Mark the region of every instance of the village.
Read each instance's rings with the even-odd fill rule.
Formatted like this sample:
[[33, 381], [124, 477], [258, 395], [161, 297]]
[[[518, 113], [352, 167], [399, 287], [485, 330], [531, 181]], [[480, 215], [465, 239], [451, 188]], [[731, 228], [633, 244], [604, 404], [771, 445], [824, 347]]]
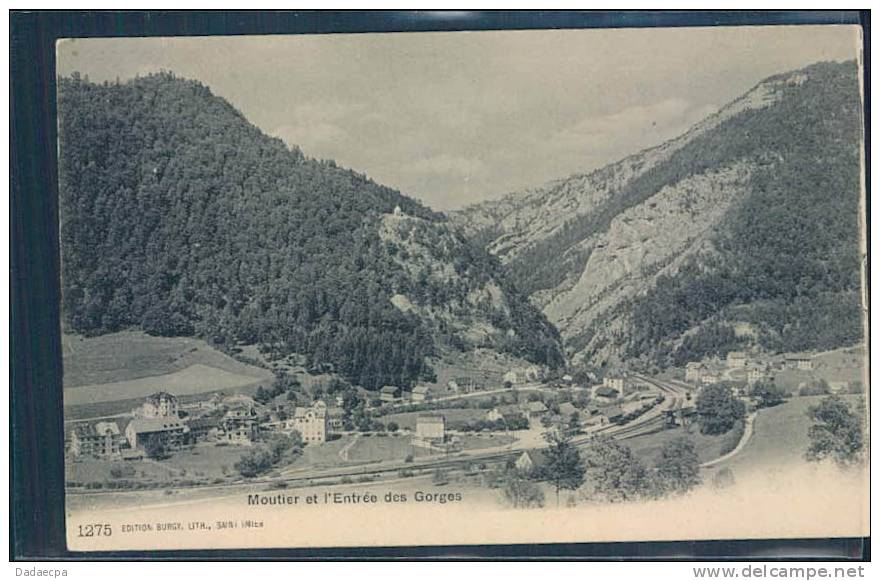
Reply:
[[[261, 388], [254, 394], [217, 392], [186, 401], [160, 388], [129, 412], [116, 417], [69, 423], [67, 433], [68, 464], [75, 476], [68, 479], [70, 488], [134, 487], [184, 481], [193, 485], [241, 481], [244, 474], [236, 465], [245, 452], [286, 436], [285, 446], [296, 447], [296, 456], [261, 475], [271, 478], [327, 474], [364, 474], [386, 467], [402, 467], [402, 471], [439, 459], [461, 459], [462, 463], [489, 458], [515, 458], [516, 465], [526, 471], [537, 462], [535, 452], [545, 445], [543, 435], [551, 430], [581, 440], [602, 433], [626, 439], [689, 423], [696, 412], [695, 401], [702, 387], [726, 381], [751, 410], [755, 409], [754, 386], [771, 382], [790, 396], [860, 392], [859, 358], [833, 353], [829, 356], [802, 354], [772, 356], [735, 350], [725, 357], [693, 362], [655, 379], [632, 372], [608, 373], [600, 380], [577, 382], [569, 372], [549, 378], [546, 371], [536, 366], [505, 372], [493, 382], [471, 376], [457, 376], [440, 385], [417, 385], [409, 391], [389, 384], [374, 392], [333, 380], [334, 388], [314, 392]], [[168, 473], [161, 479], [154, 468], [163, 465]]]

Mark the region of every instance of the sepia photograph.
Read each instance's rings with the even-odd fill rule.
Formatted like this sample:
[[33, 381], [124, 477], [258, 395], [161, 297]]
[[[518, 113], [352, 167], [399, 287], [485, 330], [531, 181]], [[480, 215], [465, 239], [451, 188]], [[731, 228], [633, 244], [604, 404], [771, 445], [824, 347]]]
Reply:
[[859, 537], [869, 536], [865, 129], [863, 31], [854, 25], [738, 26], [59, 39], [56, 45], [57, 134], [66, 537], [70, 551], [402, 546]]

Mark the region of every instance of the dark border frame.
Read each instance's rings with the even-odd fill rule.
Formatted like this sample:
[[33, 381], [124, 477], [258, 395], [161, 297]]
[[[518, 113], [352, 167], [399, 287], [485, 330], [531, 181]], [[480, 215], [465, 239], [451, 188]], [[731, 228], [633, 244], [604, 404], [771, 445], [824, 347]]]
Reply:
[[[10, 11], [10, 474], [10, 560], [388, 560], [475, 560], [589, 559], [594, 560], [870, 560], [870, 536], [866, 538], [500, 545], [405, 547], [73, 553], [66, 549], [65, 532], [61, 374], [56, 128], [55, 119], [55, 40], [64, 37], [193, 36], [212, 35], [399, 32], [480, 30], [769, 25], [844, 24], [861, 25], [864, 34], [865, 80], [866, 163], [870, 161], [870, 11], [482, 11], [478, 12], [404, 11]], [[866, 190], [870, 192], [870, 166], [866, 164]]]

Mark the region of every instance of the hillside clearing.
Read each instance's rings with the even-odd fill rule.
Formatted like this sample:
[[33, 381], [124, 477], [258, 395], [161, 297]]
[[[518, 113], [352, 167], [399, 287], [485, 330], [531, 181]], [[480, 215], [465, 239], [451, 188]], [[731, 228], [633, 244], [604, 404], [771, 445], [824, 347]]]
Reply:
[[64, 388], [72, 388], [121, 382], [173, 373], [198, 364], [257, 379], [264, 379], [272, 376], [268, 370], [243, 363], [215, 349], [202, 340], [180, 337], [155, 337], [139, 331], [124, 331], [93, 337], [66, 334], [62, 335], [62, 347], [64, 371]]
[[144, 397], [159, 390], [167, 391], [178, 396], [195, 394], [225, 389], [235, 389], [255, 385], [264, 381], [262, 379], [230, 372], [200, 364], [195, 364], [177, 372], [125, 381], [84, 386], [64, 389], [64, 405], [69, 406], [91, 404]]

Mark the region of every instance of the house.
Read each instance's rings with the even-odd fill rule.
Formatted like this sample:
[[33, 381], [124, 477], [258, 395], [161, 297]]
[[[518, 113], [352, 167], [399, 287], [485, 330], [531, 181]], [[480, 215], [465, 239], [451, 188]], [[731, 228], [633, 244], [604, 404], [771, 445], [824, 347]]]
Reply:
[[450, 392], [458, 393], [461, 389], [461, 388], [458, 383], [455, 379], [454, 379], [447, 381], [447, 391], [452, 391]]
[[443, 443], [445, 439], [445, 417], [439, 414], [420, 414], [416, 420], [416, 432], [414, 436], [413, 443], [417, 445], [429, 445]]
[[297, 407], [292, 418], [285, 423], [285, 429], [290, 430], [296, 430], [301, 436], [304, 443], [322, 443], [326, 441], [329, 425], [329, 421], [326, 404], [322, 401], [317, 401], [310, 407]]
[[603, 379], [603, 387], [615, 390], [619, 393], [623, 393], [625, 389], [626, 382], [625, 378], [618, 376], [605, 376]]
[[785, 367], [788, 369], [795, 369], [808, 371], [813, 369], [813, 361], [811, 355], [800, 353], [802, 354], [791, 354], [786, 356], [785, 361]]
[[430, 401], [431, 397], [429, 385], [418, 385], [413, 389], [412, 394], [412, 402], [421, 402]]
[[573, 378], [570, 374], [566, 374], [561, 377], [562, 382], [566, 384], [571, 385], [573, 382]]
[[249, 445], [258, 438], [258, 422], [256, 410], [254, 406], [245, 404], [236, 405], [227, 410], [221, 421], [222, 432], [222, 436], [225, 441], [235, 444]]
[[514, 405], [507, 406], [500, 406], [492, 408], [486, 415], [486, 419], [493, 422], [502, 420], [510, 426], [518, 424], [524, 416], [518, 407]]
[[609, 406], [603, 409], [603, 414], [607, 419], [608, 421], [613, 423], [618, 420], [622, 418], [625, 414], [620, 406]]
[[726, 360], [726, 364], [729, 369], [733, 369], [745, 367], [747, 360], [747, 356], [745, 352], [739, 351], [732, 351], [727, 354]]
[[80, 424], [75, 427], [71, 435], [70, 451], [74, 457], [93, 457], [105, 459], [111, 459], [119, 457], [122, 449], [126, 442], [126, 438], [120, 431], [118, 425], [114, 422], [100, 422], [93, 424]]
[[384, 402], [393, 402], [399, 399], [401, 394], [400, 388], [395, 386], [389, 385], [385, 385], [380, 390], [380, 400]]
[[512, 370], [510, 370], [503, 375], [502, 379], [504, 383], [509, 383], [515, 385], [518, 381], [518, 376], [516, 372]]
[[156, 417], [152, 418], [134, 418], [125, 429], [125, 435], [131, 448], [146, 450], [153, 446], [160, 446], [168, 450], [176, 450], [183, 446], [188, 436], [189, 429], [180, 419], [168, 417]]
[[530, 474], [543, 467], [546, 463], [546, 459], [544, 453], [539, 450], [526, 450], [519, 456], [515, 462], [515, 468], [523, 474]]
[[340, 432], [344, 430], [344, 409], [340, 407], [332, 407], [327, 409], [327, 427], [330, 432]]
[[559, 405], [559, 412], [560, 416], [562, 416], [564, 420], [569, 421], [571, 417], [578, 417], [580, 414], [579, 410], [570, 402], [564, 402]]
[[748, 385], [753, 385], [759, 381], [768, 376], [765, 370], [759, 367], [753, 367], [748, 370], [747, 377], [747, 381]]
[[685, 381], [698, 383], [701, 379], [701, 377], [705, 369], [704, 365], [698, 362], [689, 362], [685, 367]]
[[491, 421], [496, 421], [504, 419], [504, 413], [500, 407], [494, 407], [486, 413], [486, 420]]
[[700, 380], [703, 385], [708, 385], [716, 383], [719, 381], [719, 376], [711, 373], [706, 373], [702, 375]]
[[620, 391], [616, 389], [610, 387], [604, 386], [599, 386], [595, 391], [593, 397], [595, 400], [602, 401], [606, 402], [615, 400], [620, 396]]
[[188, 423], [190, 440], [193, 442], [206, 441], [212, 441], [217, 439], [221, 430], [221, 417], [217, 415], [207, 415], [191, 419]]
[[535, 382], [540, 381], [543, 377], [543, 371], [537, 366], [534, 365], [527, 368], [524, 372], [524, 376], [526, 381], [531, 382]]
[[532, 401], [527, 403], [523, 406], [523, 410], [527, 418], [531, 421], [539, 419], [545, 415], [549, 410], [542, 401]]
[[160, 391], [147, 397], [142, 405], [134, 411], [135, 417], [148, 418], [163, 418], [167, 417], [176, 418], [179, 416], [179, 406], [177, 398], [168, 392]]

